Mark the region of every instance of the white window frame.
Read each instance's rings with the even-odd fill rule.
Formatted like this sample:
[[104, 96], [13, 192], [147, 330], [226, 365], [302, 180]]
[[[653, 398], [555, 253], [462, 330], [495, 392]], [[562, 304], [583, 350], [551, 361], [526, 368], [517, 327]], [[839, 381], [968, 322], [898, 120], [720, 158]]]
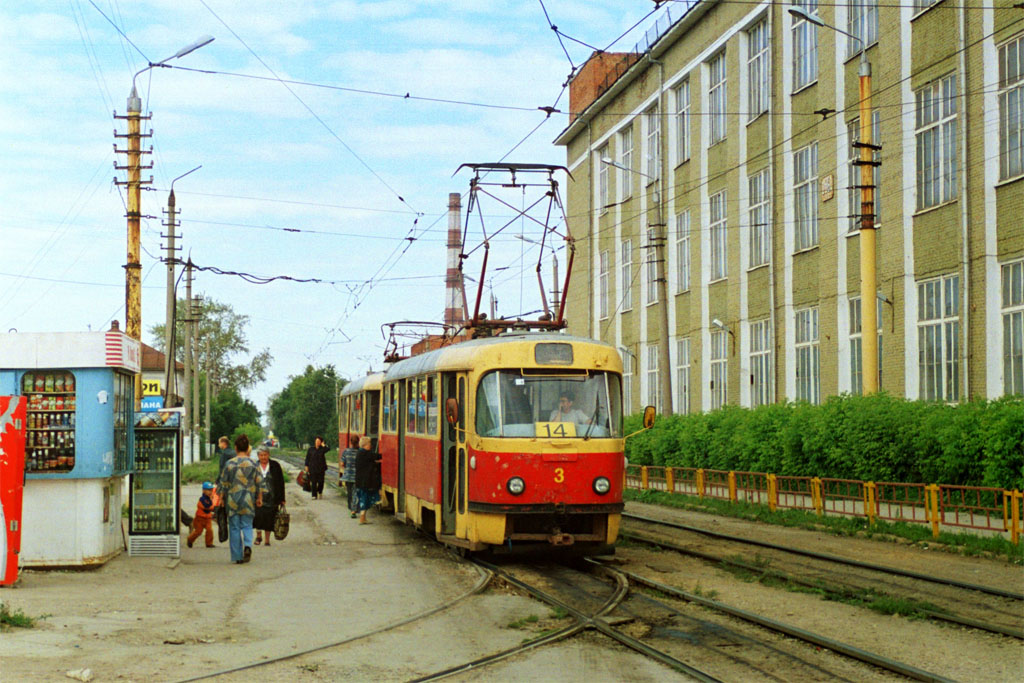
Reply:
[[[856, 163], [860, 158], [860, 149], [853, 144], [859, 142], [860, 128], [859, 116], [847, 124], [847, 132], [850, 145], [849, 171], [850, 177], [848, 192], [849, 220], [848, 233], [855, 233], [860, 230], [861, 222], [861, 192], [859, 187], [861, 178], [861, 166]], [[880, 181], [881, 183], [880, 166], [874, 166], [872, 170], [873, 182], [875, 189], [873, 200], [874, 204], [874, 225], [878, 226], [881, 221]], [[872, 110], [872, 142], [880, 139], [880, 110]], [[873, 161], [881, 162], [881, 150], [873, 150]]]
[[1024, 33], [999, 46], [998, 52], [999, 68], [998, 76], [999, 80], [999, 136], [1000, 180], [1005, 180], [1024, 175]]
[[623, 413], [627, 416], [632, 414], [633, 407], [632, 394], [632, 387], [634, 376], [633, 370], [635, 362], [635, 355], [623, 348], [623, 369], [622, 384], [623, 390]]
[[659, 256], [659, 251], [657, 248], [657, 234], [655, 228], [648, 228], [646, 234], [647, 243], [645, 256], [646, 292], [645, 305], [652, 305], [658, 303], [658, 289], [657, 285], [658, 273], [657, 263]]
[[748, 212], [750, 233], [749, 267], [753, 268], [770, 263], [771, 257], [771, 240], [772, 232], [770, 202], [771, 194], [770, 171], [768, 167], [748, 177], [748, 192], [749, 208]]
[[708, 90], [709, 114], [709, 134], [708, 147], [712, 146], [725, 139], [726, 135], [727, 94], [726, 54], [724, 50], [708, 60], [709, 86]]
[[620, 298], [621, 304], [620, 309], [623, 313], [632, 310], [632, 263], [633, 259], [632, 252], [632, 239], [627, 239], [622, 241], [620, 248], [620, 289], [622, 293]]
[[618, 197], [620, 201], [624, 200], [632, 196], [632, 177], [633, 127], [632, 123], [619, 133], [619, 157], [618, 188]]
[[659, 370], [658, 365], [659, 356], [657, 343], [652, 343], [647, 345], [647, 365], [646, 369], [647, 383], [647, 405], [654, 405], [659, 412], [661, 407], [660, 402]]
[[728, 379], [728, 333], [723, 330], [712, 330], [710, 337], [710, 385], [709, 385], [712, 411], [727, 405], [728, 395], [727, 387]]
[[751, 384], [751, 408], [774, 403], [773, 386], [773, 343], [770, 320], [766, 318], [758, 321], [750, 322], [751, 343], [750, 352]]
[[689, 77], [673, 89], [675, 106], [676, 152], [677, 157], [676, 164], [682, 163], [690, 158], [690, 137], [689, 133], [690, 117], [690, 88]]
[[677, 379], [676, 409], [676, 414], [688, 414], [690, 410], [690, 338], [677, 339], [676, 378]]
[[609, 265], [609, 253], [607, 249], [600, 252], [599, 291], [599, 319], [603, 320], [609, 318], [609, 285], [610, 274]]
[[769, 109], [769, 91], [770, 83], [769, 62], [770, 33], [767, 19], [761, 19], [747, 30], [748, 52], [748, 61], [747, 65], [748, 77], [748, 122], [753, 120]]
[[957, 116], [958, 108], [956, 75], [951, 74], [935, 80], [915, 92], [915, 132], [917, 211], [923, 210], [954, 200], [957, 196]]
[[932, 6], [941, 1], [939, 0], [913, 0], [912, 4], [915, 10], [915, 16], [922, 13], [928, 9]]
[[[793, 89], [794, 93], [815, 82], [818, 77], [818, 60], [817, 56], [818, 42], [818, 28], [815, 24], [797, 16], [791, 16], [791, 28], [793, 51]], [[814, 16], [818, 15], [818, 0], [793, 0], [792, 5], [800, 8]]]
[[1009, 395], [1013, 394], [1024, 395], [1024, 259], [1001, 265], [1002, 296], [1004, 385], [1004, 394]]
[[[848, 306], [849, 312], [850, 348], [851, 394], [856, 395], [863, 395], [863, 377], [862, 320], [861, 297], [850, 297]], [[877, 346], [877, 386], [882, 387], [882, 360], [883, 356], [882, 319], [882, 301], [876, 296]]]
[[796, 375], [796, 400], [804, 400], [816, 405], [820, 403], [820, 361], [819, 338], [819, 312], [817, 306], [796, 311], [794, 318], [795, 325]]
[[648, 185], [654, 182], [659, 178], [661, 165], [660, 161], [661, 147], [660, 138], [661, 134], [660, 117], [657, 105], [645, 111], [646, 131], [646, 175], [645, 180]]
[[597, 152], [598, 180], [598, 203], [600, 212], [607, 212], [610, 203], [609, 165], [601, 161], [608, 156], [608, 146], [604, 144]]
[[676, 293], [682, 293], [688, 291], [690, 287], [691, 258], [690, 249], [690, 213], [688, 209], [677, 214], [675, 220], [675, 251], [676, 273]]
[[862, 46], [866, 48], [876, 43], [878, 39], [878, 13], [877, 0], [850, 0], [848, 4], [847, 21], [847, 33], [853, 35], [847, 36], [847, 55], [848, 59], [860, 53]]
[[709, 199], [709, 224], [711, 267], [711, 282], [727, 278], [728, 274], [728, 248], [726, 191], [724, 190], [713, 195]]
[[960, 400], [961, 379], [960, 374], [961, 337], [960, 316], [960, 274], [953, 274], [918, 282], [918, 341], [919, 363], [919, 399], [926, 400], [956, 402]]
[[817, 141], [794, 152], [794, 186], [795, 218], [794, 235], [796, 252], [816, 247], [819, 242], [818, 219], [818, 158]]

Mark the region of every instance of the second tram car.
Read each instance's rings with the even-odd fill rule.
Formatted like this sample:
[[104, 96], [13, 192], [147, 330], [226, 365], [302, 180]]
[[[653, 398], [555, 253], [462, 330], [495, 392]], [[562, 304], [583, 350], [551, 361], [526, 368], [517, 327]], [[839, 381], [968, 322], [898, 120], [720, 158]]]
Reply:
[[[341, 406], [349, 412], [343, 433], [360, 433], [353, 416], [360, 401], [372, 401], [379, 386], [379, 439], [377, 447], [382, 456], [383, 504], [400, 519], [433, 533], [442, 542], [469, 551], [489, 549], [500, 552], [564, 545], [582, 553], [606, 552], [617, 537], [623, 502], [624, 467], [622, 421], [621, 359], [613, 346], [593, 340], [551, 333], [513, 333], [454, 344], [394, 363], [385, 373], [345, 386]], [[373, 410], [363, 408], [363, 420], [370, 420]], [[364, 423], [362, 432], [372, 434], [374, 428]]]
[[381, 386], [384, 375], [378, 372], [369, 374], [346, 385], [338, 397], [338, 454], [348, 446], [350, 437], [354, 435], [359, 437], [366, 436], [371, 437], [372, 447], [376, 451], [378, 441], [380, 420], [379, 415]]

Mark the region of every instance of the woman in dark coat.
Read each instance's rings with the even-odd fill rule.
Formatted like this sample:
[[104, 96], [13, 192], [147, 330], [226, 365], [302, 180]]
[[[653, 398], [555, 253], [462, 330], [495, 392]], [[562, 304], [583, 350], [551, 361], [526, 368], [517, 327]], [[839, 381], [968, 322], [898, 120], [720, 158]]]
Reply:
[[265, 545], [270, 546], [278, 506], [285, 502], [285, 492], [283, 472], [280, 464], [276, 461], [271, 459], [268, 446], [260, 446], [257, 453], [259, 462], [258, 466], [267, 488], [262, 500], [263, 505], [256, 509], [253, 523], [253, 527], [256, 531], [255, 545], [261, 544], [264, 530], [266, 535]]
[[324, 442], [321, 436], [317, 436], [313, 445], [307, 451], [305, 462], [305, 469], [309, 477], [310, 488], [313, 499], [323, 498], [324, 479], [327, 468], [326, 458], [326, 454], [330, 449]]
[[356, 456], [356, 464], [355, 481], [357, 490], [358, 506], [360, 514], [359, 524], [367, 524], [366, 511], [380, 500], [381, 477], [380, 466], [381, 461], [379, 455], [370, 451], [371, 439], [365, 436], [359, 440], [359, 450]]

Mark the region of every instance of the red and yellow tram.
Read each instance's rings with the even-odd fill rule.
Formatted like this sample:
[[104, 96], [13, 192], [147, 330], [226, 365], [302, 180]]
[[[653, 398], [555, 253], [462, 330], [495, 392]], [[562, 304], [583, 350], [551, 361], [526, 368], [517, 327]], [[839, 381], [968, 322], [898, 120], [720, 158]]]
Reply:
[[614, 347], [597, 341], [550, 333], [504, 334], [455, 344], [394, 363], [386, 372], [347, 386], [342, 393], [342, 407], [348, 410], [345, 433], [373, 433], [372, 426], [353, 423], [352, 415], [361, 410], [365, 421], [373, 414], [368, 405], [379, 388], [379, 451], [382, 456], [383, 504], [402, 520], [434, 533], [441, 542], [467, 550], [515, 551], [550, 546], [570, 546], [583, 553], [606, 551], [618, 536], [624, 478], [620, 358]]
[[360, 437], [368, 435], [371, 439], [373, 449], [377, 447], [380, 420], [379, 415], [381, 387], [384, 373], [372, 373], [347, 384], [338, 396], [339, 440], [338, 454], [348, 446], [350, 437], [354, 435]]

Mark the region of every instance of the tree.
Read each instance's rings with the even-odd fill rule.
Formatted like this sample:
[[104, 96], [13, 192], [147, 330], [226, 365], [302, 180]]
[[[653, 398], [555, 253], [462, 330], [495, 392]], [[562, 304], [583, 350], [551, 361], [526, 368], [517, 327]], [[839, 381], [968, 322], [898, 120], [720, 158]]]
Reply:
[[[237, 390], [231, 387], [226, 387], [211, 399], [210, 422], [210, 441], [214, 443], [221, 436], [227, 436], [231, 437], [239, 426], [248, 423], [259, 423], [260, 413], [254, 404], [241, 396]], [[205, 402], [205, 395], [200, 399]]]
[[[272, 358], [268, 350], [263, 349], [246, 362], [234, 363], [236, 356], [250, 353], [244, 329], [250, 324], [248, 316], [235, 313], [230, 305], [219, 302], [204, 296], [197, 302], [199, 347], [197, 351], [196, 367], [203, 373], [209, 366], [211, 375], [211, 387], [214, 393], [219, 393], [222, 388], [229, 387], [239, 390], [251, 387], [264, 379]], [[179, 361], [184, 361], [185, 326], [183, 319], [187, 314], [187, 302], [182, 298], [177, 303], [174, 337], [174, 356]], [[153, 346], [166, 354], [165, 324], [156, 324], [149, 329], [155, 340]], [[207, 359], [207, 347], [210, 353]]]
[[338, 420], [336, 404], [336, 392], [345, 386], [346, 380], [339, 378], [333, 366], [318, 368], [308, 365], [302, 375], [289, 377], [289, 385], [271, 399], [269, 410], [271, 427], [278, 438], [296, 445], [311, 441], [316, 436], [321, 436], [334, 446], [338, 431]]

